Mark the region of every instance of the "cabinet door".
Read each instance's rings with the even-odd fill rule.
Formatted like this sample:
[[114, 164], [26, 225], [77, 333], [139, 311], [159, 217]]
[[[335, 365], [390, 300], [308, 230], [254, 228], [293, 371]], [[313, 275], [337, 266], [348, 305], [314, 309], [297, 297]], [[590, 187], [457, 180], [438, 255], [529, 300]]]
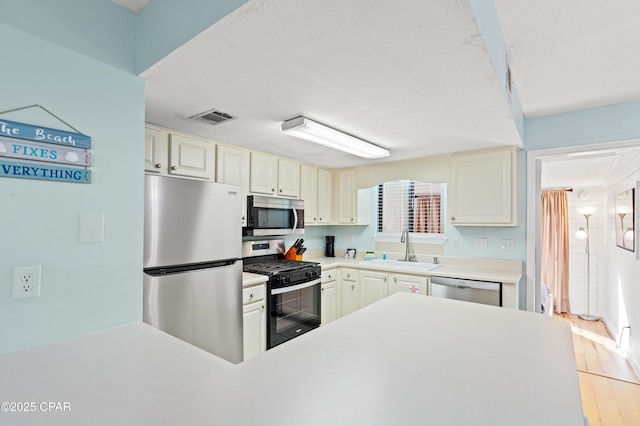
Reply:
[[318, 223], [327, 224], [332, 222], [332, 175], [330, 170], [324, 169], [318, 169], [318, 179], [317, 194], [318, 198], [317, 205], [317, 211]]
[[243, 334], [244, 356], [244, 362], [266, 350], [266, 313], [265, 300], [256, 302], [243, 306]]
[[241, 187], [242, 197], [242, 226], [246, 226], [246, 216], [247, 212], [246, 197], [249, 191], [249, 163], [250, 165], [249, 153], [247, 150], [230, 147], [228, 146], [218, 145], [217, 149], [216, 164], [216, 182], [237, 185]]
[[272, 195], [276, 195], [276, 192], [278, 180], [278, 161], [277, 157], [265, 154], [255, 152], [251, 152], [250, 157], [250, 192]]
[[341, 285], [342, 289], [342, 316], [346, 315], [355, 311], [360, 308], [360, 286], [358, 282], [354, 281], [342, 281]]
[[168, 166], [168, 149], [169, 139], [168, 132], [151, 128], [145, 128], [145, 171], [154, 173], [165, 174], [167, 173]]
[[279, 158], [278, 161], [278, 193], [277, 195], [285, 197], [299, 198], [300, 194], [300, 163], [297, 161]]
[[389, 292], [388, 287], [388, 274], [379, 272], [369, 271], [360, 271], [360, 280], [362, 296], [362, 305], [363, 307], [382, 299], [388, 296]]
[[316, 224], [318, 221], [318, 170], [316, 166], [301, 165], [300, 180], [300, 197], [304, 202], [304, 214], [305, 224]]
[[169, 174], [207, 179], [213, 179], [215, 165], [214, 161], [215, 153], [215, 145], [207, 142], [196, 139], [178, 135], [170, 134], [170, 148], [169, 155], [170, 163]]
[[451, 158], [451, 180], [448, 186], [449, 211], [449, 220], [452, 225], [469, 225], [510, 226], [517, 225], [517, 150], [501, 150], [495, 151], [454, 154]]
[[425, 277], [397, 274], [390, 274], [389, 281], [389, 295], [398, 292], [403, 292], [427, 295], [427, 278]]
[[357, 216], [357, 193], [355, 183], [355, 170], [343, 170], [338, 173], [338, 222], [345, 224], [355, 224]]
[[321, 325], [324, 325], [336, 319], [337, 317], [337, 311], [336, 306], [337, 302], [336, 287], [335, 280], [333, 282], [322, 284], [321, 289]]

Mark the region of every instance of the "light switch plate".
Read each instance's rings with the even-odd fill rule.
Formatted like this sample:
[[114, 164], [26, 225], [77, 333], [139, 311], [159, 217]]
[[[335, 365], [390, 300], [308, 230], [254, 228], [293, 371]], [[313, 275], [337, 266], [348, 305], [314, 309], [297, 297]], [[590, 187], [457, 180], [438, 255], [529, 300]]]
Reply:
[[104, 213], [80, 213], [79, 218], [79, 242], [85, 243], [90, 242], [104, 242]]

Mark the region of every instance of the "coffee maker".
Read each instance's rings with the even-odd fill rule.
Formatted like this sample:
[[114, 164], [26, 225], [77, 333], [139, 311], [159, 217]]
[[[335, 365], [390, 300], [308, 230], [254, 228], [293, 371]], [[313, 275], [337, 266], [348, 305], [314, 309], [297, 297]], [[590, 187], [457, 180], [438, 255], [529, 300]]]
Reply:
[[334, 246], [335, 236], [326, 236], [325, 255], [327, 257], [335, 257], [334, 248]]

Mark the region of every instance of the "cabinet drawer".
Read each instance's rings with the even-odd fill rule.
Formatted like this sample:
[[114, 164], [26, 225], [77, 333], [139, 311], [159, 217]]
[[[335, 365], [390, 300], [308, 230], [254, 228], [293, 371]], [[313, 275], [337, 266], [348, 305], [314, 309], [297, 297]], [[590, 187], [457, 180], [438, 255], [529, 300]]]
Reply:
[[322, 271], [321, 276], [321, 282], [323, 283], [335, 281], [337, 277], [337, 270], [335, 269], [330, 269], [332, 270]]
[[345, 281], [357, 281], [358, 277], [358, 271], [354, 269], [353, 269], [346, 268], [342, 269], [342, 280]]
[[266, 295], [266, 285], [260, 285], [258, 286], [250, 287], [243, 289], [243, 305], [259, 301], [265, 299]]

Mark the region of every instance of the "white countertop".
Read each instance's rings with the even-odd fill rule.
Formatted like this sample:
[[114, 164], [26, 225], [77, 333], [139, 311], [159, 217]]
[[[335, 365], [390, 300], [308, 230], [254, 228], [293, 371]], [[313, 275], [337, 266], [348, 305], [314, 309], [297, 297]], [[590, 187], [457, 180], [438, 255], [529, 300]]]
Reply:
[[415, 275], [438, 276], [499, 282], [513, 285], [519, 282], [522, 275], [522, 270], [501, 269], [495, 266], [483, 267], [475, 265], [442, 264], [435, 269], [429, 270], [423, 270], [412, 268], [406, 268], [393, 263], [386, 264], [382, 265], [378, 264], [373, 264], [365, 260], [359, 259], [329, 258], [323, 257], [309, 260], [319, 262], [323, 269], [330, 269], [336, 267], [353, 267], [376, 270], [405, 273]]
[[249, 287], [257, 285], [264, 284], [268, 281], [268, 275], [263, 275], [245, 272], [243, 272], [243, 288]]
[[[209, 424], [221, 425], [334, 425], [345, 424], [382, 425], [584, 425], [570, 326], [561, 320], [537, 314], [411, 294], [397, 293], [236, 366], [142, 323], [6, 355], [0, 357], [0, 401], [36, 402], [36, 412], [0, 412], [0, 424], [127, 425]], [[71, 412], [41, 411], [41, 402], [69, 402]]]

